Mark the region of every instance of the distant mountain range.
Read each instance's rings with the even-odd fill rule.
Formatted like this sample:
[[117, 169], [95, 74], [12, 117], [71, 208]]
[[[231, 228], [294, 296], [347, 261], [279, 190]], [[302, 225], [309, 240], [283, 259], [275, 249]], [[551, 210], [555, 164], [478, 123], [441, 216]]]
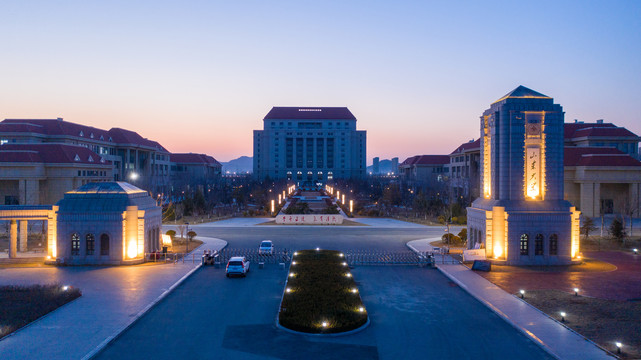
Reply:
[[[240, 173], [253, 172], [253, 158], [246, 156], [242, 156], [238, 158], [231, 160], [227, 162], [221, 162], [222, 166], [222, 170], [225, 174], [228, 170], [231, 173]], [[396, 172], [398, 169], [392, 169], [392, 161], [388, 159], [384, 159], [379, 161], [379, 173]], [[367, 173], [373, 172], [373, 165], [369, 165], [371, 166], [367, 166]]]
[[221, 162], [223, 174], [228, 171], [231, 173], [245, 173], [249, 172], [249, 173], [253, 172], [253, 158], [246, 156], [242, 156], [238, 158], [231, 160], [227, 162]]

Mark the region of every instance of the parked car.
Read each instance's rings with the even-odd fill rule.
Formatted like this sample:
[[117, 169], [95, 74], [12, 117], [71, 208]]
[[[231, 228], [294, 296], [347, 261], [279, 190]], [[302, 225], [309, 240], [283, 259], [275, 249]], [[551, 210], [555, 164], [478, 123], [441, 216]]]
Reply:
[[226, 268], [226, 276], [229, 277], [233, 275], [237, 275], [245, 277], [250, 268], [250, 262], [244, 257], [233, 257], [229, 259]]
[[274, 245], [273, 247], [273, 242], [270, 240], [265, 240], [261, 242], [259, 249], [259, 255], [272, 255], [273, 253]]

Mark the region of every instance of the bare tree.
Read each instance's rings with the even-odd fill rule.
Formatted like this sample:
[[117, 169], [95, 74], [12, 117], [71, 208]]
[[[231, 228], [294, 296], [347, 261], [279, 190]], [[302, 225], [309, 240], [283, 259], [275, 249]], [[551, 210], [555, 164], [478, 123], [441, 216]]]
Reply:
[[177, 226], [178, 231], [180, 234], [181, 240], [185, 238], [183, 236], [187, 228], [187, 225], [185, 224], [180, 224], [178, 225]]

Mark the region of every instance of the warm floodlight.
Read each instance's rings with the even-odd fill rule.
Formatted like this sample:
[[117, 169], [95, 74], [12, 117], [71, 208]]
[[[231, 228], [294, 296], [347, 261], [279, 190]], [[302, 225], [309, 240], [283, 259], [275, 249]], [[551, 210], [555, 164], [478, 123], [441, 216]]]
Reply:
[[291, 288], [286, 288], [286, 292], [289, 293], [292, 291]]
[[318, 247], [317, 246], [316, 251], [319, 251], [321, 249]]
[[617, 348], [617, 354], [621, 354], [621, 350], [622, 344], [621, 342], [615, 342], [615, 344]]
[[66, 286], [66, 285], [62, 287], [63, 292], [64, 291], [67, 291], [69, 288], [69, 286]]
[[635, 248], [634, 247], [633, 252], [636, 256], [638, 254], [638, 250], [639, 249]]
[[295, 251], [293, 255], [296, 256], [299, 254], [296, 252]]
[[524, 298], [525, 290], [520, 290], [519, 292], [522, 299]]
[[561, 322], [565, 322], [565, 318], [566, 314], [565, 312], [560, 312], [561, 320]]
[[289, 277], [293, 277], [296, 275], [294, 273], [290, 273], [289, 276]]
[[575, 288], [573, 289], [575, 293], [575, 296], [578, 296], [579, 288]]
[[352, 294], [353, 293], [357, 293], [358, 290], [356, 288], [352, 288], [354, 289], [351, 289]]
[[352, 276], [351, 273], [346, 273], [345, 276], [349, 278]]
[[293, 260], [292, 265], [296, 265], [297, 263], [298, 262], [294, 261]]
[[328, 325], [328, 323], [326, 322], [322, 322], [322, 327], [326, 328]]
[[359, 309], [359, 312], [364, 312], [364, 308], [363, 307], [359, 307], [358, 311]]
[[342, 265], [345, 266], [348, 264], [345, 262], [343, 262]]

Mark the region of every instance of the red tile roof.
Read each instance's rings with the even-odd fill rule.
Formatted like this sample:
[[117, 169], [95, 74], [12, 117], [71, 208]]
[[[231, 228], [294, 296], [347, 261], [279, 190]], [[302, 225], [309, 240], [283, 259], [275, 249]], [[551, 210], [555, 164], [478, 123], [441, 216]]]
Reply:
[[103, 165], [111, 167], [111, 162], [102, 158], [101, 156], [86, 148], [81, 146], [65, 144], [59, 144], [27, 143], [23, 144], [5, 144], [0, 147], [0, 162], [14, 162], [59, 163]]
[[211, 156], [205, 154], [187, 153], [171, 153], [170, 156], [170, 160], [171, 162], [187, 164], [207, 164], [217, 166], [222, 166], [216, 159]]
[[629, 155], [615, 148], [601, 147], [564, 147], [564, 166], [606, 166], [610, 167], [621, 166], [630, 166], [641, 167], [641, 162], [635, 159]]
[[89, 139], [96, 141], [112, 142], [118, 144], [126, 144], [150, 147], [162, 151], [169, 152], [157, 142], [144, 138], [135, 132], [118, 128], [113, 128], [108, 131], [89, 126], [74, 123], [57, 119], [6, 119], [0, 123], [0, 133], [16, 133], [29, 132], [52, 136], [65, 136]]
[[419, 165], [440, 165], [449, 164], [450, 160], [449, 155], [419, 155], [408, 158], [398, 166]]
[[480, 137], [479, 139], [461, 144], [460, 146], [451, 153], [451, 155], [454, 154], [460, 153], [466, 151], [475, 150], [479, 150], [480, 152]]
[[611, 123], [564, 123], [564, 138], [569, 139], [588, 136], [593, 137], [633, 137], [637, 138], [637, 135], [622, 127], [619, 127]]
[[356, 120], [355, 116], [349, 111], [347, 107], [273, 107], [265, 117], [264, 119], [316, 119], [320, 120], [323, 119]]

